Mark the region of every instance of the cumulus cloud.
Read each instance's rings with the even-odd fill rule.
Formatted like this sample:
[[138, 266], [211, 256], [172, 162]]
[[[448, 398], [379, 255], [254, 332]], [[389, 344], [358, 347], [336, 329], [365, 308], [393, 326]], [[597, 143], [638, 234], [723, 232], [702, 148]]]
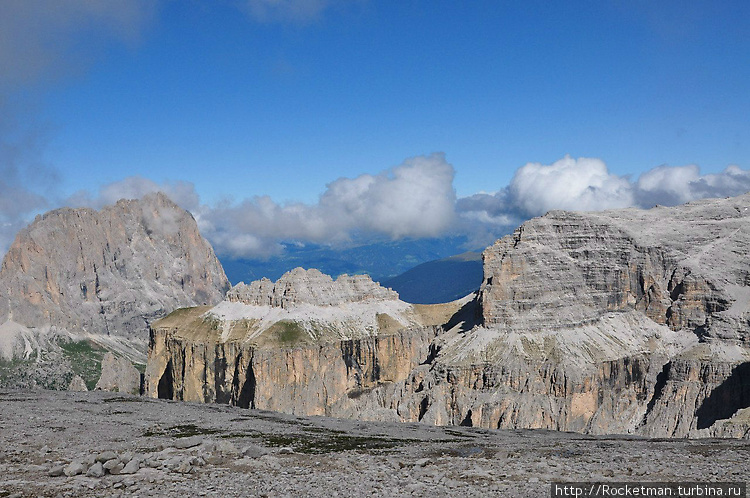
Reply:
[[237, 256], [256, 254], [268, 255], [280, 251], [279, 241], [296, 241], [338, 244], [380, 237], [395, 239], [406, 237], [432, 237], [444, 234], [455, 221], [455, 193], [453, 185], [454, 170], [441, 153], [409, 159], [399, 166], [375, 175], [364, 174], [354, 178], [341, 178], [329, 184], [316, 204], [289, 203], [280, 205], [266, 196], [255, 197], [233, 205], [200, 208], [196, 216], [203, 230], [214, 242], [219, 250]]
[[588, 211], [631, 206], [633, 202], [633, 194], [629, 179], [609, 173], [607, 166], [602, 160], [594, 158], [583, 158], [575, 159], [567, 155], [549, 166], [538, 163], [529, 163], [517, 170], [509, 185], [509, 196], [518, 209], [531, 216], [542, 214], [552, 209], [581, 210]]
[[623, 177], [610, 173], [606, 165], [600, 158], [580, 158], [576, 159], [568, 155], [548, 166], [537, 163], [527, 163], [516, 171], [509, 185], [493, 194], [482, 193], [459, 199], [457, 203], [457, 211], [462, 219], [477, 225], [495, 228], [495, 233], [499, 230], [509, 230], [531, 217], [541, 215], [550, 210], [556, 209], [589, 211], [633, 206], [635, 197], [632, 184], [627, 177]]
[[[257, 258], [282, 252], [286, 244], [359, 245], [385, 239], [436, 237], [451, 235], [465, 235], [471, 250], [483, 247], [529, 218], [553, 209], [596, 210], [634, 206], [648, 208], [655, 204], [672, 205], [701, 198], [737, 195], [750, 190], [750, 172], [733, 165], [719, 173], [703, 175], [697, 166], [659, 166], [642, 174], [637, 180], [611, 173], [601, 159], [565, 157], [549, 165], [529, 163], [519, 168], [508, 185], [494, 193], [481, 193], [458, 199], [453, 188], [454, 169], [441, 153], [407, 159], [400, 165], [377, 174], [364, 174], [351, 178], [340, 178], [328, 184], [315, 203], [279, 203], [267, 196], [255, 196], [236, 203], [224, 202], [212, 205], [202, 204], [193, 183], [179, 181], [158, 183], [144, 177], [132, 177], [102, 186], [96, 193], [81, 191], [67, 199], [64, 205], [100, 208], [123, 198], [138, 198], [160, 190], [194, 215], [201, 231], [212, 243], [220, 255]], [[8, 227], [6, 232], [16, 229], [23, 214], [49, 205], [44, 197], [27, 190], [13, 188], [17, 175], [11, 167], [0, 182], [0, 193], [8, 196], [0, 199], [1, 221]]]
[[750, 191], [750, 171], [744, 170], [735, 165], [730, 166], [720, 173], [702, 175], [697, 165], [677, 166], [659, 166], [643, 173], [635, 182], [628, 176], [621, 176], [610, 173], [604, 161], [594, 158], [574, 158], [566, 156], [550, 165], [528, 163], [517, 170], [509, 185], [494, 194], [477, 194], [457, 200], [457, 214], [466, 222], [491, 227], [510, 229], [532, 216], [537, 216], [554, 209], [592, 211], [629, 207], [650, 208], [657, 204], [666, 205], [675, 205], [703, 198], [733, 196]]
[[672, 205], [678, 204], [701, 198], [733, 196], [750, 191], [750, 171], [743, 170], [735, 165], [731, 165], [721, 172], [716, 174], [701, 175], [698, 167], [693, 165], [679, 167], [659, 166], [641, 175], [635, 186], [639, 206], [648, 207], [655, 204]]
[[567, 156], [549, 165], [529, 163], [519, 168], [508, 185], [494, 193], [481, 193], [458, 199], [453, 188], [454, 170], [441, 153], [407, 159], [398, 166], [375, 175], [365, 174], [352, 178], [340, 178], [330, 183], [314, 204], [276, 202], [268, 196], [256, 196], [237, 203], [201, 204], [193, 184], [185, 182], [157, 183], [143, 177], [132, 177], [103, 186], [96, 195], [80, 192], [68, 200], [67, 204], [99, 207], [116, 202], [119, 198], [139, 198], [148, 193], [162, 191], [194, 215], [202, 232], [212, 243], [219, 254], [241, 257], [264, 257], [282, 252], [285, 243], [360, 244], [382, 239], [437, 237], [445, 235], [465, 235], [472, 249], [485, 246], [531, 217], [555, 209], [578, 210], [599, 210], [634, 206], [673, 205], [700, 198], [734, 195], [750, 190], [750, 172], [735, 166], [728, 167], [722, 173], [702, 175], [697, 166], [657, 167], [642, 174], [637, 181], [611, 173], [603, 161], [595, 158], [574, 158]]
[[293, 203], [279, 204], [267, 196], [256, 196], [237, 203], [202, 204], [193, 184], [186, 182], [157, 183], [147, 178], [132, 177], [102, 186], [96, 194], [80, 191], [66, 200], [65, 205], [99, 208], [113, 203], [122, 198], [134, 199], [158, 191], [164, 192], [179, 205], [193, 214], [202, 232], [212, 243], [219, 253], [240, 257], [262, 257], [278, 253], [283, 249], [282, 242], [292, 242], [332, 244], [361, 243], [384, 238], [390, 239], [432, 237], [445, 235], [456, 221], [455, 209], [456, 197], [453, 187], [454, 170], [442, 153], [408, 159], [398, 166], [375, 175], [365, 174], [352, 178], [340, 178], [330, 183], [315, 204]]
[[342, 178], [330, 184], [320, 200], [320, 208], [327, 219], [338, 219], [345, 227], [358, 227], [365, 230], [384, 234], [392, 238], [411, 237], [430, 237], [440, 234], [453, 222], [455, 197], [453, 186], [454, 168], [446, 162], [443, 153], [410, 158], [399, 166], [376, 176], [363, 175], [353, 179]]

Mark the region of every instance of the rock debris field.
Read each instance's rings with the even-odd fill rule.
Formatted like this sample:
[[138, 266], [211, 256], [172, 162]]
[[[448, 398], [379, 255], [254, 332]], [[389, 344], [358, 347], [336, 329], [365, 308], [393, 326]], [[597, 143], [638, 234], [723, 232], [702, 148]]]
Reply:
[[223, 496], [431, 496], [549, 496], [551, 481], [604, 481], [617, 482], [666, 481], [745, 481], [750, 474], [750, 445], [747, 440], [719, 439], [651, 439], [629, 436], [595, 436], [538, 430], [491, 430], [462, 427], [436, 427], [417, 423], [403, 424], [366, 422], [319, 417], [302, 417], [225, 406], [174, 402], [113, 393], [0, 390], [0, 496]]

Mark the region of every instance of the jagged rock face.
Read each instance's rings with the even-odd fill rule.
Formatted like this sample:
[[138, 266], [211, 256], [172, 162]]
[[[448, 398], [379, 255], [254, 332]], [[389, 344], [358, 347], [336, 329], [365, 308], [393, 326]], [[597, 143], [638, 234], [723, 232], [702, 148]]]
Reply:
[[[389, 334], [341, 332], [342, 321], [328, 322], [336, 331], [321, 335], [295, 347], [272, 341], [253, 346], [264, 334], [254, 335], [265, 316], [292, 316], [311, 324], [355, 304], [297, 305], [281, 309], [284, 293], [268, 282], [256, 283], [248, 301], [267, 310], [260, 316], [231, 306], [244, 306], [237, 297], [199, 315], [203, 324], [213, 315], [215, 331], [208, 334], [194, 319], [172, 315], [153, 328], [147, 379], [151, 396], [231, 403], [301, 413], [500, 428], [538, 428], [594, 433], [634, 433], [660, 437], [709, 436], [750, 437], [750, 194], [731, 199], [707, 200], [678, 207], [586, 213], [553, 212], [524, 224], [512, 235], [498, 241], [484, 252], [485, 280], [478, 298], [452, 304], [457, 313], [440, 328], [426, 334], [402, 316]], [[346, 358], [355, 358], [361, 372], [377, 372], [377, 376], [360, 375], [354, 383]], [[385, 310], [396, 301], [381, 299], [368, 308]], [[393, 365], [382, 360], [380, 349], [401, 359]], [[267, 387], [259, 389], [259, 374]]]
[[703, 201], [673, 208], [660, 207], [645, 211], [635, 209], [590, 213], [552, 212], [523, 224], [514, 234], [498, 241], [484, 252], [485, 280], [481, 294], [482, 315], [485, 326], [530, 331], [561, 327], [573, 327], [596, 320], [609, 311], [637, 309], [659, 324], [665, 324], [674, 330], [686, 329], [705, 335], [749, 341], [748, 328], [737, 325], [749, 323], [750, 315], [743, 308], [749, 297], [750, 267], [747, 263], [747, 247], [750, 242], [749, 195], [731, 199]]
[[139, 200], [122, 200], [101, 210], [62, 208], [38, 217], [31, 225], [19, 233], [3, 261], [0, 276], [1, 289], [0, 310], [2, 321], [10, 320], [28, 327], [42, 327], [50, 325], [76, 333], [124, 336], [145, 342], [149, 322], [179, 307], [217, 303], [230, 286], [210, 245], [201, 237], [194, 219], [162, 194], [154, 194]]
[[263, 278], [248, 285], [241, 283], [232, 288], [226, 298], [231, 302], [240, 302], [248, 305], [290, 308], [304, 303], [319, 306], [335, 306], [347, 303], [369, 300], [398, 300], [399, 296], [395, 291], [383, 287], [372, 281], [368, 275], [341, 275], [335, 280], [315, 269], [306, 270], [297, 268], [285, 274], [276, 282]]
[[702, 201], [678, 207], [587, 213], [554, 212], [523, 224], [513, 235], [503, 238], [484, 252], [485, 280], [479, 298], [482, 325], [462, 334], [440, 336], [439, 354], [422, 381], [429, 388], [409, 394], [413, 400], [423, 396], [420, 418], [439, 423], [464, 423], [489, 427], [518, 427], [572, 430], [594, 433], [620, 432], [682, 437], [708, 430], [711, 425], [750, 405], [750, 380], [748, 376], [750, 327], [747, 248], [750, 241], [750, 194], [738, 198]]
[[[179, 310], [152, 325], [145, 388], [149, 396], [205, 402], [228, 402], [236, 405], [304, 414], [344, 416], [358, 411], [355, 407], [368, 398], [364, 393], [381, 384], [401, 382], [429, 355], [430, 344], [439, 329], [457, 309], [458, 305], [413, 305], [400, 301], [397, 294], [376, 284], [367, 276], [342, 276], [334, 281], [316, 270], [295, 269], [281, 277], [276, 283], [265, 280], [235, 286], [218, 306]], [[392, 412], [373, 416], [396, 419]]]
[[[229, 403], [241, 407], [271, 410], [302, 415], [323, 415], [343, 417], [362, 412], [358, 405], [368, 400], [367, 393], [376, 386], [403, 381], [428, 353], [430, 343], [437, 333], [437, 327], [428, 327], [381, 336], [292, 347], [270, 348], [243, 341], [198, 341], [178, 336], [173, 329], [158, 322], [152, 327], [152, 338], [146, 376], [145, 394], [152, 397], [189, 401]], [[399, 420], [388, 410], [368, 410], [368, 419]], [[192, 320], [201, 321], [200, 314], [196, 313]]]

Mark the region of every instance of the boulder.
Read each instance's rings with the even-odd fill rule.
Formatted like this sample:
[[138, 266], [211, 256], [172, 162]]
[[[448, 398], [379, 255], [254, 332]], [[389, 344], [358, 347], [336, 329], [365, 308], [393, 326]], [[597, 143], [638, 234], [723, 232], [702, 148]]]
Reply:
[[140, 393], [140, 373], [125, 357], [118, 357], [109, 351], [102, 359], [102, 371], [101, 376], [96, 385], [95, 389], [100, 390], [127, 393], [136, 395]]
[[78, 375], [75, 375], [68, 386], [68, 390], [71, 391], [85, 392], [89, 390], [88, 389], [83, 378]]

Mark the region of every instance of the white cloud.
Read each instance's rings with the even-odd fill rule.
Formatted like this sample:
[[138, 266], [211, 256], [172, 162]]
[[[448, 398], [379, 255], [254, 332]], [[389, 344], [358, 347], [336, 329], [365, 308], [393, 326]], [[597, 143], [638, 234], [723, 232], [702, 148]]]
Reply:
[[664, 204], [676, 204], [683, 203], [695, 198], [691, 191], [690, 184], [699, 180], [700, 174], [698, 166], [693, 165], [672, 167], [660, 166], [652, 169], [642, 174], [635, 185], [641, 195], [641, 202], [646, 202], [650, 197]]
[[567, 155], [549, 166], [538, 163], [529, 163], [517, 170], [509, 185], [509, 192], [516, 207], [528, 215], [540, 215], [552, 209], [580, 210], [589, 211], [625, 207], [633, 205], [633, 197], [632, 186], [628, 179], [609, 173], [607, 166], [602, 160], [594, 158], [581, 158], [575, 159]]
[[[672, 205], [700, 198], [737, 195], [750, 190], [750, 172], [732, 165], [720, 173], [703, 175], [697, 166], [660, 166], [644, 173], [635, 181], [613, 174], [601, 159], [565, 157], [549, 165], [530, 163], [518, 169], [510, 184], [492, 194], [482, 193], [457, 199], [453, 188], [454, 170], [442, 153], [408, 159], [398, 166], [375, 175], [365, 174], [352, 178], [340, 178], [330, 183], [314, 204], [276, 202], [268, 196], [256, 196], [237, 203], [202, 204], [193, 184], [179, 181], [158, 183], [146, 178], [132, 177], [102, 186], [97, 193], [79, 192], [65, 201], [66, 205], [100, 208], [123, 198], [138, 198], [160, 190], [194, 215], [203, 234], [212, 242], [218, 253], [238, 257], [264, 257], [284, 251], [282, 243], [361, 244], [384, 239], [435, 237], [464, 234], [475, 248], [490, 244], [497, 236], [505, 234], [527, 219], [553, 209], [596, 210], [631, 206], [650, 207], [655, 204]], [[8, 245], [12, 234], [19, 228], [25, 214], [51, 204], [46, 198], [22, 187], [13, 168], [6, 168], [8, 174], [0, 180], [0, 241]]]
[[400, 166], [376, 175], [363, 174], [355, 178], [341, 178], [329, 184], [316, 204], [291, 203], [282, 205], [265, 196], [248, 199], [238, 205], [211, 207], [203, 206], [196, 215], [204, 232], [215, 244], [220, 252], [226, 252], [237, 256], [257, 254], [267, 255], [280, 250], [279, 241], [298, 241], [322, 243], [340, 243], [377, 237], [399, 238], [406, 237], [431, 237], [445, 234], [455, 221], [455, 192], [452, 185], [454, 170], [441, 153], [408, 159]]
[[750, 171], [741, 170], [737, 165], [731, 165], [721, 172], [716, 174], [701, 175], [698, 166], [693, 165], [675, 167], [665, 166], [660, 166], [642, 174], [639, 178], [636, 185], [638, 200], [638, 204], [644, 207], [649, 207], [655, 204], [674, 205], [701, 198], [733, 196], [741, 194], [750, 190]]
[[446, 162], [443, 153], [411, 158], [398, 167], [375, 176], [363, 175], [353, 179], [342, 178], [328, 185], [327, 191], [321, 196], [320, 205], [325, 217], [338, 219], [346, 226], [384, 234], [392, 238], [411, 237], [430, 237], [443, 233], [454, 221], [455, 192], [453, 186], [454, 171], [452, 166]]
[[202, 232], [220, 253], [241, 257], [266, 256], [283, 250], [281, 242], [310, 242], [327, 244], [356, 243], [385, 237], [390, 239], [432, 237], [443, 235], [454, 225], [456, 196], [453, 187], [454, 170], [441, 153], [407, 159], [399, 166], [375, 175], [364, 174], [354, 178], [340, 178], [330, 183], [315, 204], [291, 203], [279, 204], [267, 196], [256, 196], [235, 204], [220, 204], [212, 206], [201, 204], [193, 184], [185, 182], [158, 183], [142, 177], [132, 177], [105, 185], [94, 195], [85, 191], [78, 192], [66, 201], [67, 205], [100, 208], [123, 198], [140, 198], [149, 193], [163, 191], [179, 205], [193, 213]]
[[610, 172], [602, 160], [594, 158], [573, 158], [566, 156], [550, 165], [529, 163], [517, 170], [509, 185], [494, 194], [477, 194], [457, 200], [456, 208], [464, 226], [471, 226], [473, 231], [495, 226], [494, 234], [503, 229], [508, 231], [530, 217], [540, 215], [552, 209], [591, 211], [635, 206], [649, 208], [656, 204], [675, 205], [702, 198], [733, 196], [750, 191], [750, 172], [732, 164], [720, 173], [702, 175], [698, 166], [658, 166], [644, 173], [634, 182], [627, 176], [619, 176]]

